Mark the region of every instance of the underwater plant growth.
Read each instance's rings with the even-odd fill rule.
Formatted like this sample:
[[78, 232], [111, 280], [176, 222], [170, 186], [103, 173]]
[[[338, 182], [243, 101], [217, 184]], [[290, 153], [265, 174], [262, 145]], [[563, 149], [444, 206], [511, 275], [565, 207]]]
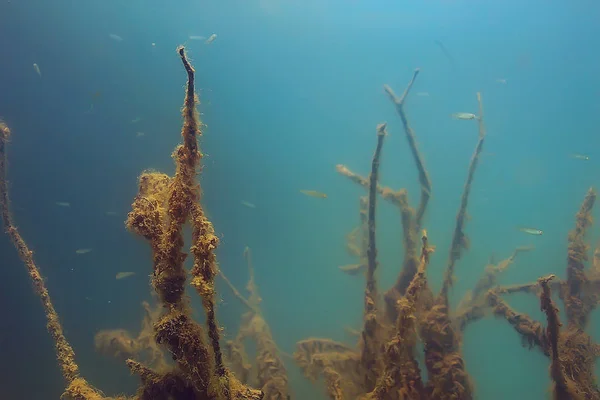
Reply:
[[[477, 94], [479, 110], [476, 116], [479, 134], [468, 170], [450, 247], [441, 291], [435, 294], [427, 283], [427, 270], [434, 247], [427, 233], [425, 219], [433, 186], [403, 106], [419, 73], [417, 69], [400, 98], [387, 84], [384, 89], [400, 117], [417, 170], [421, 190], [418, 208], [410, 206], [406, 189], [396, 191], [379, 184], [380, 157], [388, 130], [385, 122], [376, 127], [376, 144], [368, 179], [340, 164], [337, 171], [368, 191], [359, 201], [360, 226], [348, 235], [347, 250], [358, 259], [356, 264], [340, 268], [349, 275], [365, 275], [363, 323], [355, 348], [326, 338], [311, 338], [298, 342], [293, 358], [308, 380], [324, 379], [326, 393], [332, 399], [475, 399], [476, 391], [461, 352], [463, 333], [468, 325], [481, 319], [489, 311], [509, 322], [528, 347], [537, 349], [549, 357], [553, 396], [557, 399], [600, 399], [600, 393], [592, 370], [600, 349], [586, 332], [590, 313], [598, 305], [600, 289], [600, 248], [596, 249], [590, 268], [586, 268], [588, 246], [584, 238], [592, 223], [591, 213], [597, 196], [593, 188], [587, 192], [568, 237], [567, 280], [559, 281], [552, 274], [532, 283], [498, 287], [497, 278], [528, 247], [517, 248], [508, 259], [486, 267], [481, 279], [455, 310], [450, 307], [448, 296], [453, 284], [454, 271], [469, 243], [465, 230], [470, 192], [486, 137], [482, 96]], [[243, 399], [291, 399], [291, 388], [281, 352], [263, 315], [249, 247], [244, 252], [249, 274], [246, 298], [218, 268], [215, 252], [220, 242], [201, 205], [201, 188], [196, 179], [203, 156], [197, 140], [202, 135], [195, 92], [195, 72], [182, 47], [177, 49], [188, 78], [183, 109], [182, 143], [173, 152], [176, 168], [175, 176], [146, 171], [139, 178], [139, 190], [125, 223], [130, 231], [146, 239], [153, 252], [151, 283], [159, 305], [155, 308], [144, 302], [145, 317], [137, 337], [122, 329], [98, 332], [94, 340], [98, 352], [122, 359], [141, 382], [135, 395], [108, 397], [80, 375], [74, 352], [62, 329], [61, 324], [31, 251], [15, 225], [9, 207], [6, 149], [11, 133], [7, 125], [0, 122], [0, 203], [4, 228], [18, 252], [45, 310], [48, 330], [54, 340], [58, 363], [66, 383], [63, 398], [82, 400], [111, 399], [196, 399], [200, 400]], [[376, 279], [378, 266], [376, 216], [379, 197], [399, 208], [404, 255], [395, 285], [383, 292]], [[238, 334], [231, 340], [223, 341], [216, 315], [214, 282], [218, 274], [246, 309]], [[512, 309], [501, 296], [517, 292], [531, 293], [539, 297], [541, 308], [547, 319], [544, 324]], [[186, 292], [188, 280], [201, 298], [206, 317], [206, 327], [194, 321]], [[188, 222], [192, 228], [192, 244], [189, 250], [194, 262], [190, 272], [183, 267], [188, 254], [184, 252], [183, 228]], [[563, 302], [568, 323], [562, 327], [551, 293], [558, 292]], [[256, 358], [251, 363], [243, 343], [249, 339], [255, 342]], [[425, 375], [416, 355], [417, 343], [423, 343]]]
[[[448, 292], [452, 285], [454, 270], [464, 251], [469, 248], [469, 241], [464, 231], [469, 195], [486, 135], [481, 93], [476, 94], [479, 107], [477, 118], [479, 130], [478, 139], [470, 162], [457, 216], [441, 291], [435, 295], [427, 285], [426, 268], [432, 251], [423, 222], [432, 189], [431, 182], [404, 109], [405, 101], [419, 73], [417, 69], [402, 96], [398, 97], [388, 85], [383, 86], [400, 117], [417, 170], [421, 189], [419, 206], [416, 210], [409, 205], [407, 191], [403, 189], [396, 191], [380, 185], [377, 179], [382, 139], [378, 126], [378, 139], [369, 179], [362, 177], [343, 165], [337, 165], [338, 172], [368, 190], [368, 198], [362, 197], [360, 204], [360, 226], [349, 235], [347, 248], [359, 261], [356, 268], [340, 267], [344, 272], [354, 274], [356, 270], [366, 267], [367, 282], [365, 293], [364, 325], [356, 349], [327, 339], [312, 338], [299, 342], [294, 357], [308, 379], [315, 380], [321, 374], [325, 379], [327, 393], [331, 399], [475, 399], [475, 390], [461, 353], [462, 334], [468, 325], [482, 318], [488, 310], [508, 321], [530, 348], [538, 348], [551, 359], [550, 376], [553, 382], [552, 393], [555, 399], [600, 399], [600, 393], [594, 375], [594, 364], [599, 348], [585, 331], [590, 312], [598, 305], [598, 271], [600, 260], [600, 247], [595, 250], [592, 267], [585, 271], [588, 247], [583, 239], [592, 221], [591, 213], [596, 197], [595, 190], [589, 189], [576, 216], [576, 226], [569, 234], [567, 281], [556, 281], [554, 275], [542, 277], [535, 283], [505, 287], [497, 286], [497, 276], [513, 263], [518, 253], [533, 250], [528, 247], [518, 247], [510, 257], [494, 265], [488, 265], [472, 291], [466, 294], [455, 311], [449, 307]], [[382, 295], [377, 295], [373, 272], [377, 266], [374, 228], [375, 224], [376, 193], [399, 208], [403, 232], [404, 259], [396, 283]], [[520, 291], [531, 293], [540, 297], [541, 310], [547, 315], [546, 329], [541, 323], [511, 309], [501, 295]], [[568, 322], [566, 329], [561, 329], [557, 308], [551, 297], [551, 290], [558, 291], [565, 305]], [[420, 369], [415, 350], [418, 339], [424, 346], [426, 376]]]

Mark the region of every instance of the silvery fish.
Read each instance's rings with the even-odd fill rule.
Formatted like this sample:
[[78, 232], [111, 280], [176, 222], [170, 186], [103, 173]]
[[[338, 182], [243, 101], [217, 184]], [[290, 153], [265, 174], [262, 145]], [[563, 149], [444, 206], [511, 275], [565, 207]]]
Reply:
[[119, 280], [127, 278], [136, 274], [133, 272], [120, 272], [116, 274], [116, 279]]
[[217, 34], [215, 34], [213, 33], [205, 42], [206, 44], [210, 44], [217, 38]]
[[327, 194], [313, 190], [300, 190], [301, 193], [306, 195], [309, 196], [319, 198], [327, 198]]
[[543, 231], [538, 229], [528, 228], [519, 228], [520, 231], [531, 235], [543, 235]]
[[589, 160], [590, 158], [589, 156], [580, 154], [572, 154], [572, 158], [583, 160]]
[[256, 205], [247, 201], [243, 200], [240, 203], [245, 206], [249, 208], [256, 208]]
[[451, 115], [453, 119], [468, 120], [476, 119], [479, 118], [475, 115], [476, 114], [459, 112], [460, 113], [455, 113]]
[[340, 269], [340, 270], [349, 275], [355, 275], [362, 271], [366, 269], [366, 265], [362, 263], [358, 263], [360, 264], [351, 264], [337, 267]]
[[92, 249], [88, 248], [84, 248], [86, 249], [79, 249], [74, 252], [79, 255], [86, 254], [92, 251]]
[[347, 327], [344, 328], [344, 329], [346, 333], [347, 333], [351, 336], [359, 336], [361, 335], [361, 331], [353, 328]]

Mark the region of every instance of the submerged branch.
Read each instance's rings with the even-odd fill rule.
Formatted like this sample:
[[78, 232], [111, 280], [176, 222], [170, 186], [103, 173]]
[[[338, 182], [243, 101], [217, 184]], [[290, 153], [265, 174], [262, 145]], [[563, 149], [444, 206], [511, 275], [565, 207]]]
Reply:
[[[585, 240], [585, 236], [589, 228], [592, 224], [592, 211], [596, 198], [596, 192], [590, 187], [585, 197], [576, 216], [576, 223], [574, 229], [570, 232], [568, 237], [569, 243], [568, 250], [567, 283], [561, 292], [561, 297], [565, 303], [567, 317], [569, 325], [582, 329], [586, 326], [589, 315], [595, 302], [589, 301], [585, 302], [584, 299], [587, 293], [586, 287], [589, 280], [585, 273], [585, 263], [588, 259], [587, 251], [589, 247]], [[589, 295], [598, 297], [594, 294]]]
[[[402, 189], [395, 191], [388, 187], [385, 187], [378, 184], [376, 187], [377, 192], [384, 198], [384, 200], [388, 201], [392, 204], [401, 208], [403, 207], [404, 198], [406, 197], [406, 190]], [[368, 190], [369, 190], [370, 183], [369, 179], [357, 174], [352, 171], [346, 166], [342, 164], [338, 164], [336, 167], [337, 172], [349, 178], [353, 182], [358, 184]]]
[[521, 336], [523, 346], [527, 345], [530, 349], [536, 346], [540, 348], [544, 354], [549, 355], [549, 345], [547, 337], [541, 324], [533, 320], [527, 315], [518, 313], [514, 310], [503, 300], [500, 297], [496, 291], [490, 290], [487, 297], [490, 305], [493, 309], [494, 314], [505, 318]]
[[425, 386], [422, 380], [419, 365], [415, 357], [415, 347], [417, 342], [416, 327], [416, 308], [419, 295], [426, 284], [426, 268], [433, 248], [429, 247], [427, 233], [423, 230], [422, 239], [422, 246], [418, 269], [403, 298], [397, 301], [398, 317], [395, 326], [395, 335], [387, 344], [385, 350], [385, 363], [384, 370], [372, 392], [367, 395], [366, 399], [380, 400], [387, 399], [390, 392], [397, 391], [402, 394], [401, 398], [418, 399], [423, 399], [425, 395]]
[[460, 208], [456, 218], [456, 223], [452, 241], [448, 263], [439, 300], [447, 303], [448, 291], [453, 282], [453, 276], [456, 262], [462, 257], [462, 250], [469, 247], [469, 242], [464, 229], [465, 222], [467, 217], [466, 213], [471, 186], [478, 163], [480, 154], [482, 150], [486, 135], [483, 119], [483, 110], [481, 94], [477, 92], [477, 98], [479, 105], [479, 114], [478, 118], [479, 130], [479, 138], [470, 163], [468, 171], [467, 178], [461, 198]]
[[[513, 252], [511, 256], [495, 265], [490, 265], [486, 266], [483, 276], [477, 282], [474, 289], [466, 294], [461, 301], [458, 307], [454, 319], [461, 332], [466, 326], [469, 322], [473, 322], [483, 317], [487, 304], [486, 295], [488, 291], [496, 286], [498, 275], [506, 270], [515, 260], [517, 255], [522, 252], [531, 251], [534, 247], [525, 247], [521, 246], [516, 248]], [[500, 290], [494, 289], [497, 293]]]
[[54, 341], [56, 354], [63, 376], [67, 384], [65, 395], [82, 400], [97, 400], [105, 398], [84, 379], [80, 376], [79, 367], [75, 360], [75, 352], [63, 333], [63, 329], [42, 276], [33, 258], [33, 253], [19, 232], [14, 222], [10, 208], [7, 178], [7, 159], [6, 150], [10, 135], [10, 131], [7, 125], [0, 119], [0, 202], [2, 221], [5, 230], [16, 249], [20, 258], [27, 270], [35, 291], [42, 303], [47, 322], [47, 329]]
[[400, 98], [394, 93], [390, 86], [384, 84], [384, 89], [395, 106], [397, 112], [401, 118], [405, 134], [418, 171], [421, 188], [421, 197], [419, 207], [416, 214], [416, 231], [419, 231], [431, 194], [431, 182], [424, 163], [423, 157], [418, 149], [416, 141], [416, 136], [408, 121], [404, 108], [405, 101], [420, 71], [418, 67], [414, 72], [412, 77], [404, 92]]
[[381, 151], [384, 139], [387, 134], [385, 123], [377, 125], [377, 146], [372, 161], [372, 166], [369, 183], [368, 218], [367, 222], [368, 230], [367, 265], [365, 297], [364, 323], [362, 339], [363, 339], [363, 347], [361, 356], [361, 360], [366, 372], [365, 383], [367, 388], [371, 388], [375, 386], [377, 369], [379, 369], [378, 350], [379, 344], [378, 337], [377, 307], [378, 295], [375, 277], [375, 271], [377, 267], [377, 255], [375, 233], [375, 219], [377, 192], [377, 186], [380, 162]]
[[576, 391], [576, 387], [565, 375], [559, 351], [559, 338], [561, 325], [558, 315], [558, 310], [551, 298], [550, 286], [547, 284], [556, 276], [550, 275], [538, 280], [542, 290], [540, 298], [541, 304], [541, 310], [547, 315], [547, 321], [546, 336], [550, 343], [550, 353], [551, 359], [550, 374], [553, 381], [553, 390], [555, 399], [584, 399]]

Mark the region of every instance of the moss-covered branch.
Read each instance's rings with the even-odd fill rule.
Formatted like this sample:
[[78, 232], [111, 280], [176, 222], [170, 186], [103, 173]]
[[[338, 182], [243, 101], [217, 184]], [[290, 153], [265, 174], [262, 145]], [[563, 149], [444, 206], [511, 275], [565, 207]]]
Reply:
[[4, 122], [0, 120], [0, 210], [5, 231], [18, 252], [20, 258], [26, 268], [34, 288], [42, 303], [47, 322], [47, 329], [53, 339], [58, 362], [67, 385], [64, 396], [76, 400], [99, 400], [105, 398], [102, 394], [88, 383], [80, 374], [79, 367], [76, 362], [74, 350], [65, 336], [59, 318], [39, 269], [34, 260], [32, 252], [15, 225], [10, 208], [7, 175], [7, 146], [10, 136], [10, 130]]

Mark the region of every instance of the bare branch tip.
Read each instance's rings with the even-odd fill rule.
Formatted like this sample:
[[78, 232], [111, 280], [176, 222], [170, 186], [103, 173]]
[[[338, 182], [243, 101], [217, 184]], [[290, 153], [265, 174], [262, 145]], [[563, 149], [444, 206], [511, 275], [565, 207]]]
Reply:
[[541, 285], [545, 285], [556, 277], [556, 275], [554, 274], [547, 275], [549, 276], [539, 278], [538, 281], [540, 284]]

